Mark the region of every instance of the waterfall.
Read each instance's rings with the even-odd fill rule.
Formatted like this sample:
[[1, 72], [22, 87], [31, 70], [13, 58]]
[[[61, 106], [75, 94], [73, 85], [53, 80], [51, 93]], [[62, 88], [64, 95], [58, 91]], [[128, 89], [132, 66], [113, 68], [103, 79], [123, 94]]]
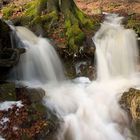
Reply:
[[[53, 48], [48, 41], [42, 38], [36, 36], [31, 32], [25, 28], [21, 27], [16, 27], [16, 31], [19, 37], [23, 43], [26, 49], [26, 53], [21, 56], [21, 60], [18, 65], [16, 69], [18, 75], [18, 79], [21, 80], [31, 82], [36, 80], [43, 83], [39, 85], [46, 91], [46, 95], [43, 103], [53, 111], [56, 112], [57, 116], [61, 119], [63, 123], [61, 125], [60, 130], [56, 136], [56, 140], [129, 140], [133, 139], [130, 131], [129, 130], [129, 120], [126, 113], [122, 110], [118, 102], [120, 98], [122, 93], [127, 90], [131, 87], [135, 87], [139, 86], [139, 78], [135, 76], [138, 72], [136, 68], [138, 61], [137, 62], [138, 57], [136, 39], [135, 32], [129, 29], [125, 29], [121, 24], [121, 17], [114, 15], [109, 15], [101, 26], [100, 30], [96, 34], [93, 38], [96, 46], [97, 66], [97, 80], [93, 81], [89, 81], [84, 83], [83, 81], [76, 83], [66, 80], [61, 81], [59, 80], [63, 79], [63, 74], [62, 70], [61, 63]], [[59, 81], [57, 84], [52, 84], [51, 80], [52, 81]]]
[[128, 77], [137, 72], [136, 67], [138, 63], [138, 58], [139, 54], [138, 53], [136, 35], [134, 31], [130, 29], [125, 29], [122, 24], [121, 26], [122, 17], [118, 17], [118, 16], [114, 14], [106, 16], [106, 19], [103, 24], [102, 24], [100, 29], [93, 38], [93, 40], [96, 46], [97, 66], [97, 75], [99, 80], [107, 79], [110, 78], [118, 76], [123, 76]]
[[41, 83], [45, 83], [49, 81], [55, 82], [64, 80], [63, 70], [61, 62], [53, 47], [49, 42], [48, 40], [40, 37], [38, 37], [26, 28], [24, 27], [15, 27], [16, 33], [17, 35], [20, 39], [22, 43], [22, 46], [25, 47], [26, 51], [26, 53], [22, 55], [19, 63], [14, 72], [16, 73], [16, 79], [21, 81], [28, 82], [32, 83], [30, 82], [36, 83], [34, 82]]

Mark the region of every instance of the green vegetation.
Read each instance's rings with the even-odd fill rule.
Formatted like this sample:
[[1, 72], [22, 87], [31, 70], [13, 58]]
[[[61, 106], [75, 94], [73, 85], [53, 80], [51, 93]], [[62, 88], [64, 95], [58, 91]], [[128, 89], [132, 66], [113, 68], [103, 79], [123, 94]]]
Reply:
[[3, 8], [2, 11], [5, 19], [9, 19], [12, 15], [14, 11], [14, 7], [15, 8], [13, 5], [9, 5], [9, 6]]
[[133, 19], [129, 19], [127, 25], [126, 24], [127, 28], [131, 28], [135, 30], [135, 31], [140, 37], [140, 21], [138, 20]]
[[66, 31], [66, 35], [68, 39], [68, 44], [71, 50], [71, 51], [78, 52], [78, 47], [76, 47], [82, 45], [82, 43], [85, 37], [85, 35], [81, 29], [79, 27], [77, 23], [76, 25], [76, 23], [72, 25], [70, 20], [66, 20], [65, 23]]
[[76, 8], [76, 15], [79, 21], [82, 25], [83, 27], [90, 30], [94, 28], [94, 24], [93, 20], [92, 20], [88, 17], [81, 11], [79, 9], [77, 10]]
[[33, 1], [31, 1], [24, 6], [24, 10], [25, 8], [23, 16], [27, 16], [34, 17], [37, 15], [37, 8], [38, 2], [35, 0]]
[[14, 83], [3, 83], [5, 84], [0, 84], [0, 101], [6, 101], [4, 100], [11, 101], [15, 101], [16, 100], [16, 96], [15, 85]]

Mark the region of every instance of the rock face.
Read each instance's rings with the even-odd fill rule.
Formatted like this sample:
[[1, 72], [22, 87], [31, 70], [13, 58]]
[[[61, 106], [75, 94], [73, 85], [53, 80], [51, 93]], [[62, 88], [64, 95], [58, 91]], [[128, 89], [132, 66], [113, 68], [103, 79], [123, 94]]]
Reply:
[[22, 48], [22, 49], [17, 48], [17, 46], [11, 46], [13, 45], [11, 39], [11, 34], [12, 30], [10, 28], [4, 21], [0, 19], [0, 80], [5, 80], [7, 77], [7, 75], [10, 69], [18, 63], [20, 56], [21, 52], [22, 53], [26, 51]]
[[11, 42], [10, 38], [10, 34], [11, 30], [9, 26], [2, 20], [0, 20], [0, 30], [1, 28], [0, 33], [0, 50], [1, 50], [5, 48], [12, 48], [11, 43], [9, 42]]
[[134, 132], [134, 134], [138, 136], [139, 139], [140, 137], [140, 132], [139, 134], [140, 128], [140, 90], [131, 88], [128, 92], [124, 92], [121, 98], [120, 102], [121, 106], [128, 114], [131, 121], [131, 124], [132, 132]]

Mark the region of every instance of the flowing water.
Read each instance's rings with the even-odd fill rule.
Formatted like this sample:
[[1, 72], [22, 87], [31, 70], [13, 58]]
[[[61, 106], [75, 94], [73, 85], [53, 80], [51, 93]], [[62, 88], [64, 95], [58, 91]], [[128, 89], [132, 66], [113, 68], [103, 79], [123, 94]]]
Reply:
[[105, 21], [102, 25], [101, 28], [96, 34], [93, 39], [96, 46], [97, 62], [97, 69], [98, 79], [100, 80], [109, 79], [120, 75], [121, 76], [127, 77], [131, 75], [136, 73], [136, 68], [138, 61], [138, 55], [139, 57], [137, 46], [136, 35], [134, 31], [129, 29], [126, 29], [120, 24], [122, 17], [117, 17], [117, 15], [110, 15], [109, 17], [108, 15]]
[[26, 53], [22, 55], [20, 61], [18, 65], [15, 69], [16, 73], [16, 79], [22, 81], [30, 83], [35, 82], [39, 83], [54, 82], [62, 81], [64, 78], [63, 70], [62, 65], [58, 56], [53, 47], [49, 42], [48, 40], [40, 37], [38, 37], [26, 28], [24, 27], [16, 27], [15, 29], [18, 36], [21, 40], [24, 45], [25, 49], [26, 49]]
[[[44, 99], [45, 104], [51, 109], [56, 112], [58, 116], [63, 122], [60, 131], [56, 137], [56, 140], [131, 140], [131, 134], [129, 131], [129, 121], [126, 114], [120, 107], [118, 102], [123, 92], [131, 87], [137, 87], [139, 79], [137, 69], [138, 59], [136, 37], [135, 33], [132, 30], [126, 29], [121, 25], [121, 18], [114, 15], [108, 15], [104, 23], [102, 23], [101, 28], [96, 34], [93, 38], [96, 46], [97, 66], [97, 80], [89, 82], [85, 82], [81, 81], [77, 82], [73, 82], [64, 80], [60, 61], [53, 48], [49, 43], [49, 42], [42, 38], [38, 38], [26, 29], [22, 27], [17, 27], [17, 33], [26, 47], [27, 51], [22, 57], [19, 65], [17, 68], [19, 80], [26, 81], [30, 83], [30, 85], [34, 86], [34, 81], [37, 81], [43, 84], [38, 85], [40, 86], [46, 91], [46, 95]], [[58, 81], [55, 85], [52, 81]]]

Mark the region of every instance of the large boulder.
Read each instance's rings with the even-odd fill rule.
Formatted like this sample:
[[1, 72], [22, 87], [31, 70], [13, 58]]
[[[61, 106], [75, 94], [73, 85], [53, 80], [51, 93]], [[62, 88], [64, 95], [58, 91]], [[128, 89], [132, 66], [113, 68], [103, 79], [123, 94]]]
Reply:
[[140, 90], [132, 88], [127, 92], [124, 92], [121, 98], [120, 103], [122, 108], [127, 112], [130, 119], [131, 125], [132, 130], [134, 134], [140, 138], [140, 132], [139, 134], [140, 130]]

